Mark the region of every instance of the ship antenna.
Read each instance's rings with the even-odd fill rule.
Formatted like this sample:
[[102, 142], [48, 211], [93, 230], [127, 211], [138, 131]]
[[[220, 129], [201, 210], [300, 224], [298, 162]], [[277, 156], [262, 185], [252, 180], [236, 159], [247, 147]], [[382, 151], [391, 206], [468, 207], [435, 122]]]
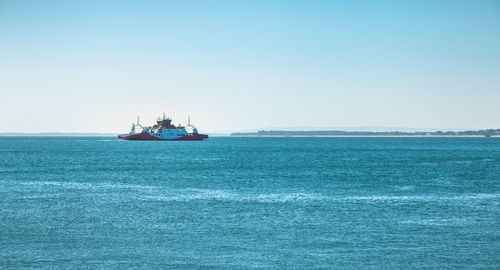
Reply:
[[137, 125], [139, 125], [139, 116], [137, 116]]
[[190, 124], [190, 116], [188, 116], [188, 127]]

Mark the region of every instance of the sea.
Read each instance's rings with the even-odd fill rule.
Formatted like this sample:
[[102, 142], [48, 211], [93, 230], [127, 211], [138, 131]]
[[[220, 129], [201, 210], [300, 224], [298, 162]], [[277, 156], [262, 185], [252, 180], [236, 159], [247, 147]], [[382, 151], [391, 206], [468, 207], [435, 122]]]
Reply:
[[500, 269], [500, 138], [276, 138], [212, 137], [205, 141], [121, 141], [114, 137], [0, 137], [0, 269]]

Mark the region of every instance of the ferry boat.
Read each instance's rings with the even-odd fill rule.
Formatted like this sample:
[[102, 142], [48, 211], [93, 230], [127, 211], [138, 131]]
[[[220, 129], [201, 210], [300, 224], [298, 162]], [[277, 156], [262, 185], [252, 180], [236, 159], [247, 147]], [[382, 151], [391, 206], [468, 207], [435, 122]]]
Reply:
[[[188, 125], [184, 127], [180, 123], [176, 126], [172, 124], [172, 120], [164, 115], [163, 113], [163, 117], [159, 117], [156, 124], [152, 126], [142, 126], [139, 122], [139, 116], [137, 119], [137, 123], [133, 123], [131, 130], [128, 134], [122, 134], [118, 135], [118, 138], [124, 140], [145, 140], [168, 141], [176, 140], [183, 141], [190, 141], [203, 140], [208, 138], [208, 135], [203, 134], [199, 134], [197, 128], [191, 125], [189, 117], [188, 120]], [[142, 128], [142, 132], [136, 132], [136, 127]], [[189, 128], [193, 131], [189, 132], [185, 128]]]

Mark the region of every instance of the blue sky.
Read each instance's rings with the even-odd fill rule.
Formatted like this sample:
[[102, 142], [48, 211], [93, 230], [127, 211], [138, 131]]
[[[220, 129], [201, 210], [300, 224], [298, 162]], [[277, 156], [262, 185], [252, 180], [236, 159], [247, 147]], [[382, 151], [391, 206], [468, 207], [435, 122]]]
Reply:
[[159, 1], [0, 1], [0, 112], [2, 123], [0, 132], [126, 132], [138, 114], [145, 124], [152, 123], [156, 116], [165, 112], [177, 122], [185, 123], [188, 115], [201, 131], [210, 132], [278, 127], [312, 126], [316, 127], [387, 126], [422, 128], [500, 128], [500, 1]]

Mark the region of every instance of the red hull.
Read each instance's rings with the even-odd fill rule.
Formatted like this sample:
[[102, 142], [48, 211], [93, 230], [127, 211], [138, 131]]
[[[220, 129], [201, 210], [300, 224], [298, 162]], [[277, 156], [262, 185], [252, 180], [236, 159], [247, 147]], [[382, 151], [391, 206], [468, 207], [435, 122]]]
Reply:
[[174, 139], [162, 139], [152, 136], [149, 133], [145, 132], [141, 132], [143, 133], [124, 136], [120, 136], [119, 134], [118, 138], [124, 140], [144, 140], [165, 141], [192, 141], [203, 140], [208, 138], [208, 135], [195, 133], [190, 134], [183, 137], [181, 137]]

